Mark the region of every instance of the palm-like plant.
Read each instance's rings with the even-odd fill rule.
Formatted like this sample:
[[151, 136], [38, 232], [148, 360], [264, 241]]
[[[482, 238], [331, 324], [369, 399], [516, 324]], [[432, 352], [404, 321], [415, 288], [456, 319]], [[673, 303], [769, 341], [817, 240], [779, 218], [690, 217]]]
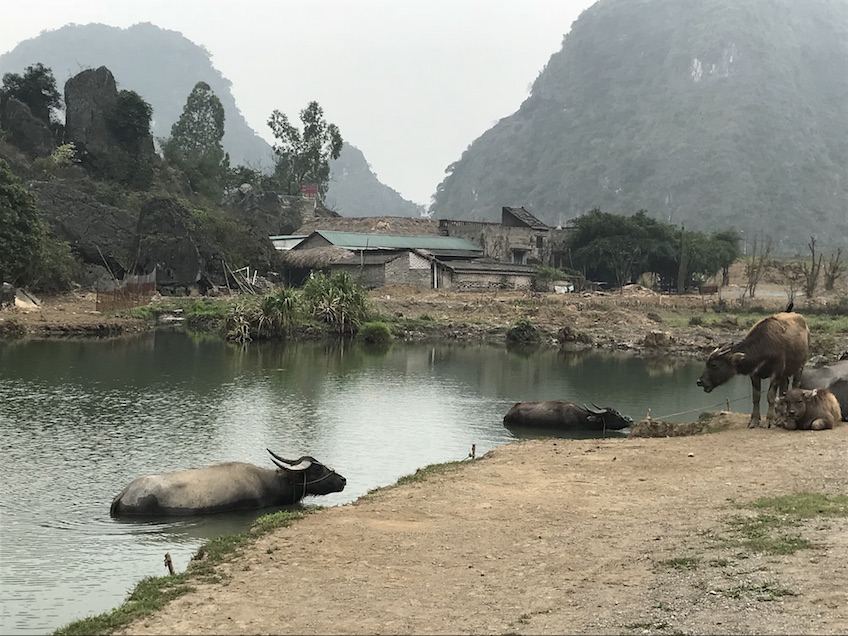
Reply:
[[277, 292], [265, 295], [259, 303], [259, 316], [258, 329], [272, 335], [280, 332], [287, 337], [291, 336], [293, 330], [302, 312], [302, 300], [300, 291], [290, 288], [285, 288]]
[[353, 281], [347, 273], [341, 272], [328, 277], [320, 272], [312, 274], [304, 286], [303, 291], [306, 307], [310, 314], [317, 319], [330, 325], [340, 334], [350, 334], [355, 333], [359, 326], [365, 319], [367, 315], [367, 297], [364, 289]]

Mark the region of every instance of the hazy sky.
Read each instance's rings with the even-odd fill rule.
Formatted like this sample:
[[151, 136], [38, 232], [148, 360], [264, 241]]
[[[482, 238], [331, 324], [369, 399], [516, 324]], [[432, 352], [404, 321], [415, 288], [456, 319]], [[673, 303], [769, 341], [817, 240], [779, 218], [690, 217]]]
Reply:
[[0, 25], [0, 54], [8, 51], [22, 41], [70, 23], [85, 24], [93, 22], [122, 27], [145, 21], [178, 32], [211, 52], [213, 65], [231, 82], [236, 102], [251, 127], [272, 142], [266, 122], [272, 110], [279, 109], [294, 120], [311, 99], [320, 103], [328, 120], [338, 125], [345, 140], [361, 149], [380, 180], [416, 203], [428, 204], [447, 166], [458, 159], [471, 142], [500, 119], [514, 112], [528, 95], [531, 83], [561, 44], [573, 21], [596, 0], [240, 0], [42, 0], [36, 4], [4, 3]]

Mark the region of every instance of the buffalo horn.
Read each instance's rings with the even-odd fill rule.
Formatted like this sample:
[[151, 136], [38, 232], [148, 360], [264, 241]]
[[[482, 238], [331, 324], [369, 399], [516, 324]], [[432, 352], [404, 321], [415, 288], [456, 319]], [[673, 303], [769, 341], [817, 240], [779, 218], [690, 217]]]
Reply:
[[600, 407], [593, 403], [592, 402], [592, 406], [595, 408], [590, 408], [584, 404], [584, 408], [591, 413], [598, 415], [602, 415], [606, 413], [606, 409], [604, 409]]
[[292, 460], [287, 460], [277, 455], [272, 450], [265, 448], [271, 454], [273, 463], [279, 467], [288, 470], [300, 471], [305, 470], [311, 466], [312, 462], [302, 458], [299, 463], [295, 464]]

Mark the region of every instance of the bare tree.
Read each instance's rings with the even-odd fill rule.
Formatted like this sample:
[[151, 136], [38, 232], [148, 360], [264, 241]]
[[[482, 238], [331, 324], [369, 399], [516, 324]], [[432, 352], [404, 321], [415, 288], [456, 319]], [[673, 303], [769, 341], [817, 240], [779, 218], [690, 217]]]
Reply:
[[805, 296], [809, 299], [813, 297], [818, 286], [822, 263], [823, 255], [819, 254], [817, 261], [816, 254], [816, 241], [815, 237], [811, 236], [811, 240], [808, 244], [811, 254], [811, 264], [803, 263], [804, 289]]
[[753, 239], [750, 253], [745, 255], [745, 273], [747, 282], [743, 297], [746, 295], [751, 298], [755, 297], [756, 288], [760, 281], [768, 265], [772, 249], [772, 240], [769, 238], [764, 241], [755, 235]]
[[836, 282], [842, 274], [845, 266], [841, 259], [842, 249], [838, 247], [836, 254], [831, 254], [828, 261], [824, 266], [824, 289], [827, 291], [833, 291]]
[[805, 280], [802, 263], [795, 261], [791, 262], [777, 263], [775, 266], [781, 277], [784, 290], [787, 295], [788, 302], [792, 304], [798, 291], [802, 286]]

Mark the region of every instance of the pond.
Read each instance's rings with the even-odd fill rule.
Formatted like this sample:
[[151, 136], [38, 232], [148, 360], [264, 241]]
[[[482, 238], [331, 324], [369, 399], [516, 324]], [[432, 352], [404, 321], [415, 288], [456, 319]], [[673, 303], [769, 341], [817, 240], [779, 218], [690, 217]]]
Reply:
[[[661, 358], [651, 360], [593, 352], [576, 354], [546, 348], [519, 353], [500, 346], [447, 344], [407, 345], [396, 343], [381, 352], [341, 343], [252, 343], [244, 348], [213, 339], [195, 339], [178, 332], [161, 331], [118, 340], [26, 341], [0, 343], [0, 484], [0, 633], [47, 633], [73, 620], [117, 607], [142, 577], [165, 575], [164, 554], [170, 552], [177, 572], [184, 570], [196, 549], [209, 537], [246, 530], [256, 514], [221, 515], [154, 523], [115, 521], [108, 516], [111, 499], [136, 476], [229, 461], [246, 461], [270, 467], [266, 447], [289, 459], [310, 453], [348, 478], [345, 491], [305, 501], [326, 506], [343, 504], [429, 464], [464, 459], [474, 443], [478, 456], [516, 438], [502, 423], [503, 416], [516, 401], [560, 399], [611, 406], [639, 421], [649, 409], [655, 418], [688, 411], [666, 419], [684, 421], [696, 418], [699, 411], [750, 393], [748, 381], [741, 377], [707, 395], [694, 384], [702, 365], [695, 361]], [[750, 404], [745, 399], [735, 403], [736, 410], [748, 411]]]

